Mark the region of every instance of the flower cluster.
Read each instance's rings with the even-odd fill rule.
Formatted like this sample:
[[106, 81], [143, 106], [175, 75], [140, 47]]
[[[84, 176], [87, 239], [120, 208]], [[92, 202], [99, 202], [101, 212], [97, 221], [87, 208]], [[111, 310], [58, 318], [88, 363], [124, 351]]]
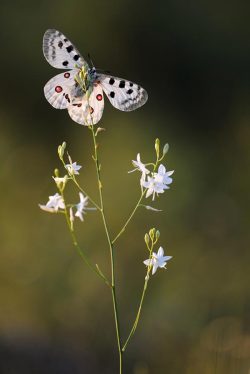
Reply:
[[[141, 187], [147, 190], [146, 194], [146, 198], [152, 195], [152, 200], [154, 200], [156, 195], [164, 192], [165, 190], [170, 188], [169, 186], [173, 180], [171, 176], [174, 172], [174, 170], [170, 171], [167, 171], [165, 166], [162, 164], [159, 165], [160, 161], [164, 158], [169, 148], [167, 144], [164, 146], [162, 155], [163, 156], [159, 157], [159, 148], [160, 144], [158, 139], [156, 139], [156, 147], [155, 145], [157, 158], [156, 163], [144, 164], [141, 160], [140, 153], [137, 154], [137, 160], [132, 160], [132, 164], [136, 168], [128, 172], [130, 173], [138, 170], [141, 174], [140, 183]], [[152, 172], [147, 168], [148, 164], [153, 166], [153, 170]], [[158, 172], [155, 171], [158, 166]]]
[[149, 233], [146, 233], [144, 238], [147, 248], [149, 252], [149, 258], [142, 262], [147, 266], [148, 270], [146, 280], [147, 281], [149, 277], [149, 273], [152, 268], [152, 274], [153, 276], [156, 272], [158, 268], [162, 268], [166, 269], [167, 260], [168, 261], [173, 257], [171, 256], [164, 256], [164, 251], [162, 247], [160, 246], [157, 253], [153, 252], [153, 250], [160, 236], [160, 234], [159, 230], [155, 230], [155, 228], [149, 229]]
[[83, 167], [76, 162], [72, 162], [71, 156], [68, 155], [69, 163], [65, 165], [63, 158], [64, 151], [66, 144], [64, 143], [63, 145], [58, 147], [59, 156], [63, 163], [66, 170], [69, 173], [63, 177], [59, 177], [59, 173], [57, 169], [55, 171], [55, 176], [52, 177], [54, 180], [59, 191], [59, 194], [58, 192], [51, 196], [49, 196], [49, 201], [44, 205], [39, 203], [39, 207], [43, 210], [52, 213], [65, 213], [65, 214], [69, 211], [69, 218], [72, 226], [76, 216], [82, 221], [84, 221], [83, 215], [86, 214], [86, 210], [95, 210], [95, 208], [91, 208], [87, 207], [88, 203], [88, 196], [84, 196], [83, 192], [79, 192], [80, 199], [79, 203], [66, 205], [65, 202], [63, 193], [67, 182], [70, 180], [74, 180], [75, 175], [79, 175], [79, 170]]
[[46, 204], [46, 205], [39, 204], [39, 206], [42, 210], [53, 213], [57, 213], [60, 209], [65, 209], [65, 206], [64, 201], [61, 195], [57, 193], [55, 195], [49, 196], [49, 200]]

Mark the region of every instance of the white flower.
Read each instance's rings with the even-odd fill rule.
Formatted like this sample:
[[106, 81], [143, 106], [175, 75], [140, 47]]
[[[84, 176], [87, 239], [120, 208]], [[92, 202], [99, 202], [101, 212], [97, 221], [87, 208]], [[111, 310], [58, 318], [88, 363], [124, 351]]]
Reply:
[[146, 175], [149, 174], [150, 171], [146, 168], [145, 164], [142, 163], [140, 159], [140, 153], [138, 153], [137, 156], [137, 161], [133, 160], [132, 159], [132, 164], [136, 168], [128, 172], [130, 173], [133, 172], [137, 170], [141, 172], [142, 173], [141, 180], [141, 186], [144, 180], [145, 182]]
[[52, 212], [53, 213], [58, 212], [59, 209], [65, 209], [65, 205], [62, 196], [57, 193], [55, 195], [51, 196], [49, 196], [49, 201], [44, 205], [39, 204], [39, 207], [43, 210], [48, 212]]
[[142, 186], [148, 189], [147, 193], [146, 194], [146, 198], [153, 194], [153, 201], [155, 197], [155, 194], [163, 193], [165, 189], [169, 189], [168, 185], [172, 183], [173, 179], [169, 177], [175, 172], [173, 171], [166, 172], [166, 170], [165, 166], [161, 164], [158, 169], [158, 172], [152, 174], [152, 177], [148, 176], [148, 177], [147, 181], [143, 181]]
[[81, 221], [85, 220], [83, 218], [83, 214], [85, 214], [84, 210], [87, 210], [87, 208], [86, 208], [88, 204], [88, 197], [84, 197], [84, 195], [80, 192], [79, 191], [80, 201], [76, 206], [77, 212], [76, 210], [75, 216], [80, 218]]
[[161, 268], [165, 268], [166, 270], [166, 263], [173, 257], [171, 256], [164, 256], [164, 251], [162, 247], [160, 247], [157, 254], [154, 251], [151, 258], [144, 261], [142, 262], [147, 266], [152, 266], [152, 276], [156, 272], [158, 267]]
[[[156, 174], [155, 175], [155, 179], [158, 181], [163, 183], [167, 185], [172, 183], [173, 179], [169, 177], [174, 173], [174, 170], [167, 172], [165, 166], [161, 164], [158, 169], [158, 173]], [[168, 186], [167, 188], [169, 188]]]
[[68, 171], [70, 175], [79, 175], [78, 169], [79, 170], [83, 167], [79, 165], [78, 166], [76, 162], [72, 163], [71, 157], [69, 156], [68, 155], [69, 161], [70, 163], [65, 165], [65, 166]]

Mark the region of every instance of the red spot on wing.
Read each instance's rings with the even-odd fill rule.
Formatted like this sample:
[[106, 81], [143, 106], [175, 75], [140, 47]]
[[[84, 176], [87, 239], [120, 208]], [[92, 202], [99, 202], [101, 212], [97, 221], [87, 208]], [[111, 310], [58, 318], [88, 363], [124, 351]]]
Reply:
[[61, 93], [63, 90], [63, 89], [61, 86], [57, 86], [56, 85], [55, 90], [57, 93]]
[[64, 77], [67, 78], [68, 78], [70, 77], [70, 73], [66, 72], [65, 74], [64, 72]]
[[96, 97], [97, 100], [100, 101], [103, 99], [103, 95], [99, 94], [97, 94]]

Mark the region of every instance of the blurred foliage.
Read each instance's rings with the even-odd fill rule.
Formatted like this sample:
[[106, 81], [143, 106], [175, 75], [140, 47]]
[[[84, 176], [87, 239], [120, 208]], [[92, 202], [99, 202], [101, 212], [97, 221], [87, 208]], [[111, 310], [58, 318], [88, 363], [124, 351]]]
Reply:
[[[249, 245], [250, 77], [249, 20], [250, 2], [157, 0], [153, 2], [105, 0], [20, 2], [2, 0], [0, 7], [1, 56], [0, 151], [1, 224], [0, 229], [0, 370], [1, 374], [58, 373], [117, 373], [117, 357], [110, 295], [103, 284], [91, 274], [74, 251], [62, 217], [43, 213], [37, 207], [56, 191], [51, 176], [55, 167], [60, 166], [57, 156], [57, 146], [66, 140], [72, 159], [83, 165], [80, 179], [93, 196], [97, 196], [94, 169], [91, 159], [91, 140], [88, 130], [72, 122], [65, 111], [55, 111], [43, 98], [43, 86], [57, 71], [49, 66], [43, 57], [41, 48], [43, 32], [48, 28], [57, 28], [65, 33], [85, 56], [89, 52], [97, 67], [110, 70], [116, 75], [136, 81], [148, 90], [149, 100], [146, 106], [136, 112], [122, 113], [112, 108], [107, 101], [101, 125], [107, 130], [99, 135], [105, 199], [112, 233], [116, 233], [139, 195], [138, 174], [127, 174], [138, 151], [144, 160], [151, 160], [154, 153], [154, 141], [156, 137], [170, 144], [166, 167], [176, 170], [172, 187], [154, 204], [165, 211], [159, 214], [141, 210], [117, 244], [118, 294], [123, 322], [122, 331], [124, 338], [134, 317], [145, 274], [143, 262], [147, 255], [143, 241], [144, 233], [153, 225], [161, 230], [161, 244], [173, 258], [166, 273], [159, 271], [151, 280], [138, 330], [126, 353], [126, 373], [141, 374], [198, 374], [202, 373], [235, 374], [248, 373], [250, 365], [249, 300]], [[76, 225], [80, 242], [104, 271], [109, 272], [109, 257], [101, 222], [95, 213], [89, 212], [84, 223]], [[68, 192], [77, 200], [76, 190]]]

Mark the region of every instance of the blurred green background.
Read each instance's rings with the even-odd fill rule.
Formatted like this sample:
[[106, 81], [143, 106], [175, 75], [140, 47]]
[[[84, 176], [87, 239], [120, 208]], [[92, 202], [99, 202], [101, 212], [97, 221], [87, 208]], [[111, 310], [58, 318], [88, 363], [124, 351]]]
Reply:
[[[45, 203], [50, 195], [56, 192], [51, 176], [55, 167], [61, 166], [57, 157], [57, 146], [66, 140], [72, 159], [83, 165], [80, 180], [92, 196], [97, 196], [90, 134], [88, 130], [72, 122], [66, 111], [57, 111], [48, 104], [43, 95], [43, 85], [59, 71], [49, 66], [42, 54], [42, 38], [46, 28], [57, 28], [67, 35], [85, 57], [89, 52], [97, 68], [108, 69], [115, 75], [137, 82], [148, 90], [149, 102], [137, 112], [123, 113], [112, 108], [107, 99], [101, 126], [107, 129], [99, 136], [105, 200], [111, 232], [116, 233], [131, 210], [139, 194], [138, 174], [126, 174], [131, 168], [131, 162], [139, 151], [143, 161], [150, 161], [154, 155], [154, 139], [158, 137], [171, 145], [166, 164], [168, 169], [175, 169], [174, 182], [171, 189], [157, 199], [155, 206], [165, 210], [159, 214], [141, 209], [118, 244], [116, 257], [118, 292], [124, 339], [134, 317], [145, 275], [145, 268], [142, 262], [147, 256], [143, 240], [144, 233], [155, 225], [161, 232], [161, 243], [169, 256], [173, 255], [166, 272], [160, 271], [151, 279], [138, 329], [125, 354], [125, 373], [140, 374], [248, 374], [250, 367], [249, 229], [250, 93], [250, 6], [249, 2], [162, 0], [152, 2], [128, 1], [14, 1], [1, 0], [0, 9], [1, 52], [0, 155], [1, 222], [0, 231], [0, 374], [81, 373], [118, 373], [118, 365], [111, 299], [108, 289], [86, 268], [74, 250], [62, 216], [49, 215], [39, 210], [38, 203]], [[81, 244], [104, 271], [109, 272], [109, 257], [102, 226], [97, 213], [89, 212], [84, 223], [76, 226]], [[77, 190], [71, 189], [72, 199], [78, 201]]]

